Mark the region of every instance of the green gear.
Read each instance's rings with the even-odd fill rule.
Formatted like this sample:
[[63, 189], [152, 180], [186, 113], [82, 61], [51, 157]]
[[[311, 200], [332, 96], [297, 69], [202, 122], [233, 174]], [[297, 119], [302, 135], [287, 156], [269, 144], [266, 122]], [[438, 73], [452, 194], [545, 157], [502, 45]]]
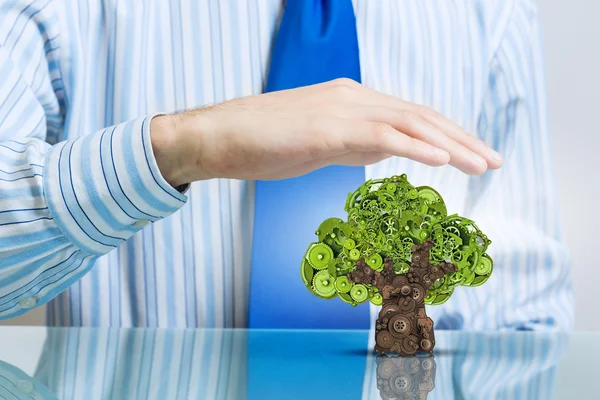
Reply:
[[323, 243], [318, 243], [310, 247], [308, 251], [307, 258], [310, 264], [316, 269], [321, 270], [327, 267], [329, 263], [334, 257], [333, 251], [330, 247]]
[[404, 262], [400, 262], [395, 264], [394, 265], [394, 271], [398, 274], [403, 274], [407, 273], [410, 268], [410, 265]]
[[313, 278], [314, 274], [314, 270], [313, 269], [306, 259], [304, 259], [301, 266], [301, 274], [303, 281], [305, 285], [310, 286], [312, 283]]
[[347, 276], [339, 276], [335, 281], [335, 289], [340, 293], [348, 293], [351, 289], [353, 285], [353, 283], [348, 280]]
[[435, 298], [430, 304], [433, 305], [439, 305], [445, 303], [451, 296], [453, 292], [453, 290], [448, 291], [450, 292], [442, 293], [438, 294]]
[[336, 279], [330, 275], [327, 271], [320, 271], [314, 276], [313, 283], [313, 289], [316, 294], [322, 297], [327, 298], [332, 296], [335, 292], [335, 287], [334, 283]]
[[431, 304], [434, 299], [435, 299], [437, 295], [431, 291], [430, 290], [424, 300], [425, 303], [427, 304]]
[[438, 192], [433, 189], [429, 187], [418, 187], [418, 197], [424, 200], [428, 204], [429, 208], [433, 209], [438, 213], [443, 215], [441, 216], [446, 216], [447, 213], [446, 208], [441, 196]]
[[367, 264], [374, 270], [378, 270], [381, 268], [383, 264], [383, 260], [380, 254], [376, 253], [375, 253], [369, 257], [366, 261]]
[[377, 293], [376, 294], [375, 293], [371, 299], [370, 298], [371, 303], [377, 306], [381, 306], [383, 302], [383, 298], [382, 298], [381, 294]]
[[326, 236], [331, 234], [335, 228], [339, 228], [344, 222], [344, 221], [338, 218], [329, 218], [322, 222], [316, 232], [315, 232], [320, 242], [324, 241]]
[[364, 285], [360, 284], [356, 284], [351, 288], [350, 293], [350, 295], [356, 302], [361, 303], [367, 300], [368, 296], [368, 291], [367, 289]]
[[474, 272], [469, 270], [464, 274], [463, 286], [470, 286], [474, 280], [476, 276]]
[[360, 257], [360, 251], [357, 249], [352, 249], [351, 251], [350, 249], [348, 256], [350, 259], [355, 261], [359, 259]]
[[353, 305], [351, 306], [356, 306], [357, 304], [357, 303], [348, 293], [344, 293], [338, 292], [338, 296], [343, 302]]
[[477, 275], [474, 279], [469, 286], [471, 287], [475, 287], [479, 286], [483, 284], [489, 279], [490, 275], [489, 274], [487, 275], [481, 276]]
[[356, 247], [356, 244], [354, 240], [352, 239], [346, 239], [343, 244], [344, 248], [350, 250]]
[[490, 257], [486, 254], [479, 259], [479, 263], [475, 266], [474, 272], [478, 275], [487, 275], [492, 271], [493, 267], [493, 262]]
[[366, 258], [367, 258], [374, 254], [374, 251], [372, 247], [364, 247], [362, 250], [362, 255]]

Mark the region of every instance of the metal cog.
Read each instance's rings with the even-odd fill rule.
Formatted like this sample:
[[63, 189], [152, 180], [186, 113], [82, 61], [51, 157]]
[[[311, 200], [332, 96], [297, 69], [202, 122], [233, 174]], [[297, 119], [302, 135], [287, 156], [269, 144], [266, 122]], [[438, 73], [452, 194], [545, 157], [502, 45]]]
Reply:
[[348, 280], [347, 276], [339, 276], [335, 281], [335, 288], [338, 292], [343, 293], [348, 293], [351, 289], [353, 285], [353, 283]]
[[316, 294], [322, 297], [328, 298], [335, 294], [335, 287], [334, 283], [336, 279], [330, 275], [328, 271], [320, 271], [314, 276], [313, 281], [313, 289]]
[[479, 262], [475, 268], [474, 271], [477, 275], [485, 275], [490, 274], [493, 268], [493, 263], [491, 258], [487, 255], [483, 255], [479, 260]]
[[383, 260], [380, 254], [376, 253], [373, 253], [366, 261], [366, 262], [373, 270], [377, 270], [381, 268], [383, 264]]
[[361, 303], [367, 300], [368, 296], [368, 291], [366, 287], [364, 285], [360, 284], [355, 284], [351, 289], [350, 291], [350, 295], [353, 299], [359, 303]]
[[307, 259], [309, 262], [315, 269], [320, 270], [325, 269], [329, 263], [334, 257], [332, 249], [327, 245], [323, 243], [318, 243], [311, 246], [308, 251], [307, 255]]

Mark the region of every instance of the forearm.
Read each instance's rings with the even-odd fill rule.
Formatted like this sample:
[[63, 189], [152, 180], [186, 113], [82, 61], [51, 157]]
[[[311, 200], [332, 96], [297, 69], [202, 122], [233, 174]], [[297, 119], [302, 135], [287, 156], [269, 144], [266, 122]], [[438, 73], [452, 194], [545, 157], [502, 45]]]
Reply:
[[[0, 191], [3, 195], [0, 205], [0, 319], [20, 315], [29, 308], [45, 303], [84, 274], [92, 267], [94, 259], [111, 251], [149, 223], [170, 215], [185, 203], [186, 197], [178, 192], [163, 179], [156, 164], [150, 142], [150, 116], [110, 127], [88, 135], [52, 146], [35, 139], [23, 139], [24, 146], [12, 141], [5, 141], [0, 148], [0, 164], [13, 178], [0, 180]], [[19, 167], [26, 170], [17, 173]]]

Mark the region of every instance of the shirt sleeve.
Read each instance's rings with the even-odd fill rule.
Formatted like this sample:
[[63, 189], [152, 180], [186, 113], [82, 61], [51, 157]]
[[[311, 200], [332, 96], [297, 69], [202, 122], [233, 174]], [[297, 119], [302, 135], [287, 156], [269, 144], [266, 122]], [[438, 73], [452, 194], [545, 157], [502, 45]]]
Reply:
[[491, 71], [488, 78], [488, 87], [478, 125], [478, 131], [483, 140], [504, 155], [505, 163], [502, 168], [470, 179], [470, 195], [473, 218], [483, 229], [493, 242], [489, 250], [494, 260], [494, 273], [488, 284], [496, 285], [488, 306], [495, 307], [495, 303], [513, 306], [498, 310], [497, 328], [533, 329], [550, 327], [571, 328], [573, 323], [573, 308], [568, 253], [563, 241], [558, 212], [557, 195], [547, 112], [541, 36], [536, 6], [531, 0], [516, 0], [512, 3], [512, 13], [501, 35], [491, 60]]
[[146, 225], [172, 214], [186, 202], [186, 196], [171, 187], [161, 176], [151, 148], [149, 127], [152, 116], [126, 122], [94, 132], [75, 132], [76, 139], [55, 143], [63, 130], [67, 110], [62, 75], [65, 71], [59, 63], [60, 33], [54, 17], [54, 1], [17, 1], [0, 4], [0, 138], [0, 319], [17, 316], [31, 308], [47, 302], [89, 271], [95, 259], [118, 246]]

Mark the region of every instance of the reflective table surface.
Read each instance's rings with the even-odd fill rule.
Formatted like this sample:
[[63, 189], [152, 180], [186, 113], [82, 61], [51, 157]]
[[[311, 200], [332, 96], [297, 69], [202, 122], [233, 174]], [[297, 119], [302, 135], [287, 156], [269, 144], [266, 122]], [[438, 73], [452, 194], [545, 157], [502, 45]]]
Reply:
[[371, 333], [364, 331], [170, 330], [141, 329], [0, 327], [0, 399], [331, 399], [600, 399], [600, 333], [572, 333], [515, 332], [481, 333], [436, 331], [436, 348], [433, 356], [391, 357], [373, 354]]

